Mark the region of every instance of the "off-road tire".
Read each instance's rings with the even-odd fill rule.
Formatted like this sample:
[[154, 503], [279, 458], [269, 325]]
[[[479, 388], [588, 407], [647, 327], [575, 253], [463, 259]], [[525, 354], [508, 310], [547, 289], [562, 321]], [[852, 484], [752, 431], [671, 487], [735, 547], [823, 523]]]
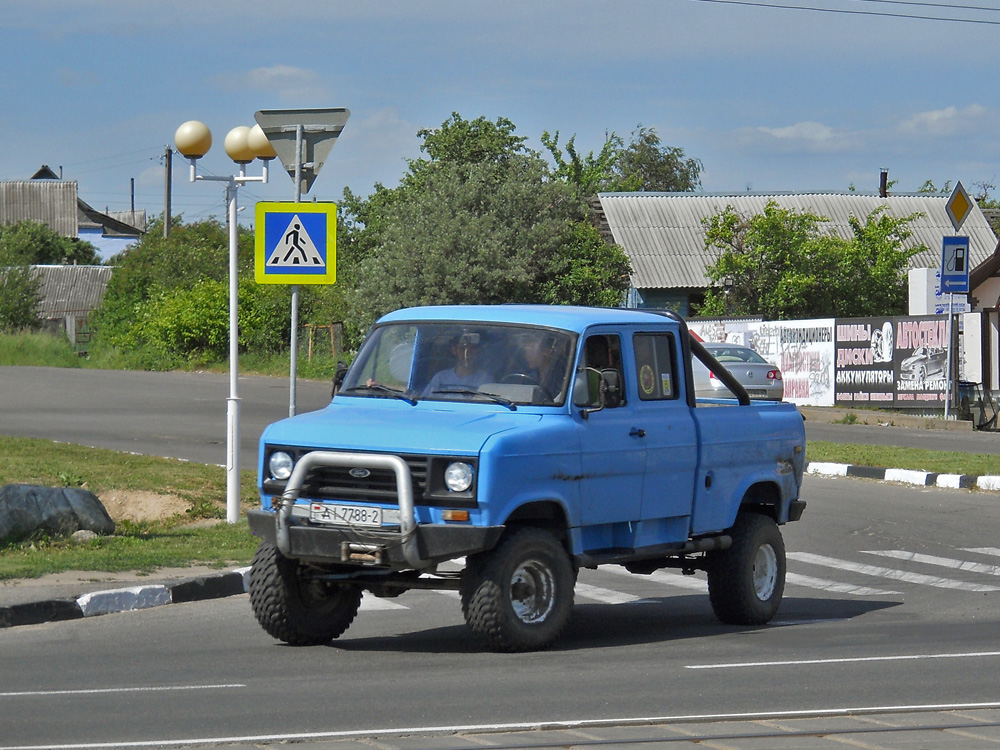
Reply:
[[512, 532], [492, 551], [468, 559], [461, 581], [462, 609], [468, 626], [492, 651], [507, 652], [539, 650], [549, 646], [558, 636], [568, 621], [573, 606], [574, 570], [566, 550], [556, 537], [543, 529], [523, 528]]
[[776, 523], [769, 517], [753, 512], [739, 514], [731, 532], [733, 543], [729, 549], [709, 553], [707, 570], [710, 601], [716, 617], [723, 623], [737, 625], [762, 625], [770, 621], [776, 613], [782, 599], [786, 570], [786, 558], [782, 536]]
[[249, 592], [252, 609], [259, 623], [269, 635], [292, 646], [309, 646], [326, 644], [343, 634], [354, 620], [361, 603], [362, 591], [359, 587], [338, 585], [307, 578], [302, 575], [302, 567], [297, 561], [284, 557], [274, 545], [263, 541], [256, 551], [249, 576]]

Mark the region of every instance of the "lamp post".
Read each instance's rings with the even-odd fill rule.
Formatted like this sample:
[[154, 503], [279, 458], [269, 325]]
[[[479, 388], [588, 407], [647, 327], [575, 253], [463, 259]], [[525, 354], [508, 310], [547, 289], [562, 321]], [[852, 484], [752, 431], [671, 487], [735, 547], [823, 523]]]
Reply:
[[[179, 152], [190, 161], [190, 181], [219, 181], [227, 183], [229, 239], [229, 326], [230, 393], [227, 402], [227, 523], [234, 524], [240, 519], [239, 419], [238, 376], [238, 251], [237, 196], [239, 185], [249, 182], [268, 182], [268, 162], [276, 155], [261, 132], [258, 137], [259, 127], [240, 126], [232, 129], [225, 137], [224, 146], [229, 157], [240, 166], [238, 174], [231, 176], [206, 176], [197, 174], [197, 161], [211, 149], [212, 139], [210, 130], [204, 123], [192, 120], [182, 124], [175, 133], [175, 143]], [[247, 176], [245, 167], [256, 158], [264, 162], [261, 176]]]

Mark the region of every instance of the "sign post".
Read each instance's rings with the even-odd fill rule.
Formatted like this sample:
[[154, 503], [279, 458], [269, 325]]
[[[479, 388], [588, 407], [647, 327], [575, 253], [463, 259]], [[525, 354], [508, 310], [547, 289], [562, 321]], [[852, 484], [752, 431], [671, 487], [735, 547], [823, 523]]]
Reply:
[[[255, 113], [255, 119], [294, 183], [295, 203], [300, 203], [302, 193], [308, 192], [351, 114], [346, 108], [327, 108], [320, 109], [261, 110]], [[296, 412], [296, 385], [299, 295], [298, 283], [292, 282], [290, 360], [289, 416], [294, 416]], [[334, 283], [332, 280], [312, 283]], [[334, 229], [337, 221], [334, 213]]]
[[948, 336], [946, 394], [944, 416], [946, 420], [950, 418], [950, 407], [953, 396], [953, 380], [952, 373], [953, 349], [954, 293], [968, 294], [969, 290], [969, 238], [957, 236], [958, 232], [975, 205], [960, 181], [956, 185], [946, 204], [946, 211], [956, 233], [954, 237], [943, 237], [942, 258], [940, 274], [941, 294], [948, 293]]

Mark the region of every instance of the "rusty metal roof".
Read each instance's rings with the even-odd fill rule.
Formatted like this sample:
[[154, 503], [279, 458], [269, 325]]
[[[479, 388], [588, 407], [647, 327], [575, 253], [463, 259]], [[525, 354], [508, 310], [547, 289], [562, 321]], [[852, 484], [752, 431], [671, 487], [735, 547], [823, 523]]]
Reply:
[[41, 279], [39, 317], [43, 319], [58, 318], [70, 313], [81, 314], [90, 312], [99, 305], [106, 289], [114, 269], [109, 266], [69, 265], [37, 265], [31, 267]]
[[[922, 244], [928, 249], [910, 259], [911, 268], [937, 268], [940, 264], [942, 237], [956, 234], [944, 209], [949, 196], [932, 194], [889, 196], [849, 193], [755, 194], [630, 193], [601, 193], [599, 199], [614, 241], [623, 247], [632, 264], [632, 285], [638, 289], [661, 288], [704, 288], [711, 284], [704, 270], [716, 260], [718, 249], [705, 249], [706, 228], [703, 222], [729, 207], [746, 216], [762, 213], [768, 202], [773, 201], [783, 209], [814, 213], [829, 220], [820, 227], [847, 239], [853, 236], [848, 220], [853, 216], [863, 220], [878, 207], [886, 206], [889, 214], [898, 218], [923, 213], [909, 224], [913, 233], [906, 243], [910, 247]], [[961, 228], [961, 234], [970, 238], [970, 268], [974, 269], [992, 256], [997, 248], [997, 239], [980, 209], [975, 207]]]

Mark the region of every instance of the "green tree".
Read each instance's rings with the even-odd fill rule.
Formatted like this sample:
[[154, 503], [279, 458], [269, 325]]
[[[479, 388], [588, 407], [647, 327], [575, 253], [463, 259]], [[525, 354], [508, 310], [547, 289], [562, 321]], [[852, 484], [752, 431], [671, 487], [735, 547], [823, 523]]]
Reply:
[[74, 238], [63, 237], [45, 224], [27, 221], [22, 221], [11, 225], [0, 226], [0, 246], [8, 252], [23, 258], [26, 263], [33, 265], [60, 265], [69, 264], [96, 265], [100, 264], [99, 254], [91, 243]]
[[583, 157], [577, 150], [575, 144], [575, 134], [565, 144], [565, 155], [559, 144], [559, 131], [552, 135], [546, 130], [542, 135], [541, 140], [555, 163], [554, 176], [572, 185], [577, 195], [584, 198], [593, 196], [600, 192], [631, 191], [637, 189], [640, 183], [638, 177], [623, 180], [615, 167], [623, 152], [623, 143], [621, 138], [613, 133], [607, 139], [596, 157], [592, 151]]
[[[166, 240], [157, 224], [137, 243], [111, 260], [116, 268], [102, 302], [93, 318], [98, 344], [121, 350], [134, 365], [154, 369], [173, 367], [186, 362], [224, 359], [228, 351], [229, 329], [228, 302], [229, 229], [213, 219], [187, 224], [177, 220]], [[251, 231], [241, 226], [238, 230], [239, 316], [238, 334], [241, 349], [270, 354], [286, 348], [289, 337], [290, 290], [286, 285], [258, 286], [254, 278], [254, 239]], [[300, 312], [306, 321], [315, 295], [303, 289]]]
[[830, 235], [821, 226], [827, 219], [814, 213], [783, 209], [771, 200], [761, 214], [745, 217], [731, 207], [707, 220], [706, 247], [720, 250], [716, 261], [705, 270], [714, 283], [699, 313], [705, 315], [759, 315], [771, 320], [814, 317], [900, 314], [906, 311], [906, 268], [910, 257], [923, 250], [923, 246], [906, 247], [905, 242], [912, 234], [908, 226], [918, 215], [891, 217], [884, 206], [873, 211], [863, 222], [853, 216], [850, 221], [853, 236], [848, 239]]
[[701, 185], [700, 176], [704, 166], [699, 159], [686, 158], [682, 148], [663, 146], [656, 130], [639, 125], [632, 134], [630, 143], [621, 153], [615, 166], [620, 179], [634, 185], [631, 189], [645, 191], [688, 192], [697, 190]]
[[349, 331], [356, 339], [378, 315], [399, 307], [425, 304], [569, 301], [587, 304], [620, 298], [627, 283], [627, 262], [621, 250], [607, 245], [597, 234], [578, 225], [588, 220], [589, 211], [576, 186], [553, 174], [542, 157], [524, 146], [525, 138], [515, 135], [513, 123], [501, 117], [495, 122], [480, 118], [468, 122], [455, 113], [440, 128], [420, 131], [427, 159], [413, 160], [395, 189], [379, 185], [367, 200], [345, 191], [343, 237], [338, 236], [338, 254], [343, 252], [337, 278], [350, 278], [351, 289], [346, 293]]
[[0, 287], [4, 291], [0, 296], [0, 333], [10, 333], [37, 328], [40, 324], [38, 317], [38, 306], [40, 302], [40, 279], [27, 263], [13, 263], [3, 258], [4, 254], [0, 250]]
[[668, 192], [689, 192], [700, 188], [700, 176], [703, 166], [699, 160], [685, 157], [683, 149], [663, 146], [655, 129], [639, 126], [632, 134], [628, 146], [616, 133], [610, 133], [596, 157], [592, 151], [585, 156], [577, 152], [574, 135], [565, 144], [565, 154], [559, 144], [559, 131], [554, 136], [545, 131], [540, 139], [555, 163], [554, 175], [576, 187], [578, 195], [586, 198], [601, 192], [663, 191]]

